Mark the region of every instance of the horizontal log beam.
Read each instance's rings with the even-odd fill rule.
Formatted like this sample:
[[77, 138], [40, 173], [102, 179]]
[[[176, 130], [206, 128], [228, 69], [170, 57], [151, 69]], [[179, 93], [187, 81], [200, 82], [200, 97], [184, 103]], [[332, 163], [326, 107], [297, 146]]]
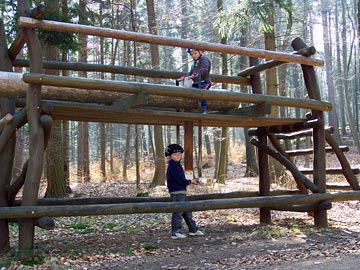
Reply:
[[18, 21], [20, 27], [26, 27], [52, 31], [68, 32], [86, 35], [92, 35], [101, 37], [114, 38], [161, 45], [188, 48], [197, 48], [209, 51], [239, 55], [269, 59], [272, 59], [287, 62], [293, 62], [305, 65], [314, 66], [324, 66], [324, 61], [322, 60], [309, 58], [304, 56], [280, 52], [259, 49], [255, 49], [244, 47], [214, 43], [202, 42], [186, 40], [179, 38], [173, 38], [157, 35], [145, 34], [137, 32], [97, 27], [87, 25], [83, 25], [54, 21], [42, 20], [38, 20], [26, 17], [20, 17]]
[[[102, 204], [116, 204], [129, 203], [152, 202], [172, 202], [171, 197], [166, 196], [164, 197], [87, 197], [65, 198], [46, 198], [38, 199], [37, 205], [41, 206], [58, 205], [79, 205]], [[260, 196], [258, 191], [235, 191], [237, 192], [219, 193], [199, 194], [191, 195], [187, 196], [189, 201], [209, 200], [218, 199], [243, 198]], [[291, 195], [299, 194], [298, 190], [276, 190], [270, 192], [270, 196]], [[16, 200], [14, 206], [21, 206], [21, 200]]]
[[312, 212], [322, 210], [330, 210], [332, 207], [332, 205], [330, 201], [322, 201], [322, 202], [314, 204], [297, 205], [291, 206], [285, 206], [275, 207], [271, 208], [271, 210], [282, 211], [303, 212]]
[[[154, 78], [171, 79], [175, 80], [187, 73], [176, 71], [171, 71], [151, 69], [138, 68], [132, 67], [128, 67], [113, 65], [106, 65], [94, 64], [75, 62], [65, 62], [43, 61], [43, 66], [45, 69], [62, 70], [84, 71], [91, 72], [104, 72], [116, 74], [132, 75], [137, 76]], [[243, 85], [250, 85], [250, 79], [240, 76], [228, 76], [224, 75], [210, 74], [211, 79], [213, 83], [223, 83]], [[23, 59], [17, 59], [13, 62], [13, 66], [18, 67], [29, 67], [29, 60]]]
[[293, 132], [306, 129], [319, 127], [318, 126], [320, 125], [319, 121], [321, 121], [318, 119], [313, 119], [315, 120], [311, 120], [305, 121], [301, 123], [291, 125], [283, 126], [278, 126], [280, 125], [274, 126], [270, 126], [264, 129], [260, 129], [254, 128], [248, 130], [249, 137], [250, 136], [268, 135], [273, 134], [280, 133]]
[[331, 111], [332, 107], [330, 103], [322, 101], [306, 99], [293, 99], [280, 96], [264, 95], [258, 95], [218, 90], [211, 90], [205, 91], [201, 89], [173, 86], [145, 83], [132, 82], [122, 81], [102, 80], [82, 78], [73, 78], [65, 76], [48, 75], [36, 73], [25, 73], [23, 77], [24, 82], [31, 84], [64, 87], [70, 87], [91, 90], [101, 90], [113, 92], [120, 92], [136, 94], [141, 92], [153, 95], [210, 100], [214, 100], [226, 102], [236, 102], [253, 103], [257, 104], [266, 102], [274, 106], [295, 107], [320, 111]]
[[[277, 139], [290, 140], [304, 137], [308, 137], [312, 136], [312, 129], [308, 129], [310, 130], [303, 130], [295, 132], [293, 132], [289, 134], [282, 134], [280, 133], [275, 135]], [[334, 130], [333, 127], [328, 127], [324, 129], [330, 133], [333, 133]], [[307, 120], [311, 120], [313, 119], [309, 119]]]
[[[327, 168], [326, 170], [326, 174], [336, 175], [337, 174], [343, 174], [343, 169], [341, 168]], [[313, 169], [300, 169], [300, 171], [304, 174], [311, 174], [313, 173]], [[360, 168], [353, 168], [351, 169], [354, 174], [360, 174]]]
[[[89, 91], [85, 89], [61, 87], [42, 86], [42, 100], [55, 100], [102, 104], [106, 104], [110, 105], [118, 100], [129, 96], [132, 94], [95, 90]], [[28, 84], [22, 81], [22, 73], [6, 72], [0, 71], [0, 97], [15, 98], [25, 98], [27, 92]], [[183, 98], [175, 98], [162, 96], [148, 95], [147, 100], [147, 106], [156, 107], [163, 107], [176, 108], [190, 110], [198, 107], [198, 101], [193, 99]], [[208, 102], [208, 109], [216, 111], [227, 111], [239, 107], [239, 102], [222, 102], [213, 100]], [[25, 106], [25, 102], [18, 101], [17, 106], [21, 107]]]
[[[0, 219], [19, 218], [38, 218], [44, 216], [58, 217], [77, 216], [109, 215], [132, 214], [155, 213], [167, 213], [187, 211], [201, 211], [225, 209], [240, 208], [253, 208], [274, 207], [290, 205], [310, 204], [333, 199], [335, 195], [327, 193], [321, 193], [322, 194], [298, 195], [272, 196], [241, 198], [226, 199], [193, 201], [187, 202], [150, 202], [142, 203], [87, 205], [55, 206], [28, 206], [6, 207], [0, 207]], [[355, 194], [348, 195], [351, 200], [360, 200], [360, 191]], [[340, 199], [345, 196], [338, 196], [335, 198]]]
[[193, 122], [194, 125], [199, 125], [199, 120], [203, 126], [223, 127], [248, 127], [276, 125], [284, 125], [297, 123], [301, 123], [305, 119], [274, 118], [261, 117], [254, 117], [230, 115], [193, 113], [189, 112], [164, 111], [144, 109], [125, 110], [111, 106], [78, 103], [47, 101], [41, 104], [48, 104], [52, 106], [52, 111], [51, 115], [54, 120], [66, 120], [92, 122], [117, 123], [133, 124], [156, 125], [184, 125], [185, 122]]
[[[313, 148], [307, 148], [305, 149], [287, 150], [286, 152], [289, 156], [293, 157], [294, 156], [300, 156], [313, 154]], [[349, 147], [347, 146], [341, 146], [339, 147], [343, 152], [347, 152], [349, 151]], [[332, 147], [325, 147], [326, 154], [327, 153], [333, 153], [334, 151]]]

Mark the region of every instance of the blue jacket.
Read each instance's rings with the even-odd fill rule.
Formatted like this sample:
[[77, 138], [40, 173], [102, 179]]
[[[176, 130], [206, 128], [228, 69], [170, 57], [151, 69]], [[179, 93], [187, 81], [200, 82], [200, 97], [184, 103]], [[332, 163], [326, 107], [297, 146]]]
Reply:
[[171, 192], [180, 191], [186, 191], [188, 185], [191, 184], [191, 180], [189, 180], [185, 178], [185, 174], [182, 166], [180, 162], [175, 162], [174, 160], [170, 159], [168, 163], [168, 166], [166, 174], [167, 182], [168, 189], [171, 194]]

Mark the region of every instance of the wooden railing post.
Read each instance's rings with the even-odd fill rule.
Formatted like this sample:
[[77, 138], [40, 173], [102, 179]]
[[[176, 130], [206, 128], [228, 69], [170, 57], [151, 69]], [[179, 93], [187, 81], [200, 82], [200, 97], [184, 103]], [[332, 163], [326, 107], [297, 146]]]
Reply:
[[[258, 148], [258, 156], [259, 178], [259, 188], [260, 196], [270, 196], [270, 178], [268, 157], [266, 153], [262, 148]], [[250, 81], [253, 94], [262, 94], [260, 77], [259, 73], [250, 76]], [[265, 224], [271, 224], [271, 210], [268, 208], [260, 208], [260, 223]], [[267, 145], [267, 135], [262, 135], [265, 133], [259, 132], [258, 139], [260, 144]], [[250, 66], [254, 66], [258, 64], [258, 59], [256, 58], [250, 57]]]
[[[313, 141], [314, 149], [313, 172], [313, 178], [314, 184], [318, 186], [319, 193], [326, 193], [326, 161], [325, 140], [324, 115], [322, 111], [316, 111], [312, 110], [312, 117], [319, 120], [319, 125], [313, 128]], [[319, 87], [317, 81], [315, 71], [313, 67], [305, 65], [301, 65], [304, 79], [307, 91], [310, 98], [314, 99], [321, 100], [321, 96]], [[314, 221], [315, 225], [320, 227], [324, 227], [328, 226], [327, 215], [327, 210], [319, 210], [314, 212]], [[295, 38], [292, 43], [293, 50], [298, 50], [307, 46], [300, 38]]]

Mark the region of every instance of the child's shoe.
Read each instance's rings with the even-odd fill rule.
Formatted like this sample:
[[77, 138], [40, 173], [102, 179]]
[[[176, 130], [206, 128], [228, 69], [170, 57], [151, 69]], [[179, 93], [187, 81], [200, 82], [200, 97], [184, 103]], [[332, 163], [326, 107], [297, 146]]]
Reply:
[[189, 235], [192, 236], [204, 236], [204, 233], [200, 230], [195, 231], [197, 232], [189, 232]]
[[185, 236], [184, 234], [180, 232], [175, 232], [177, 233], [173, 233], [171, 236], [172, 239], [181, 239], [186, 238], [186, 234]]

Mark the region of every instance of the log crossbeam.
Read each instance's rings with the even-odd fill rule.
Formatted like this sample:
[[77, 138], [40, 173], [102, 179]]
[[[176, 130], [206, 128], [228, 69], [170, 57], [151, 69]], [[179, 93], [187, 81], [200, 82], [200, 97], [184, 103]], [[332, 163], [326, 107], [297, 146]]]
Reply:
[[68, 23], [56, 21], [42, 20], [38, 20], [27, 17], [20, 17], [18, 22], [20, 27], [26, 27], [54, 31], [65, 32], [69, 32], [86, 35], [92, 35], [102, 37], [122, 39], [146, 43], [187, 48], [197, 48], [209, 51], [226, 53], [246, 56], [263, 58], [277, 60], [287, 62], [292, 62], [312, 66], [324, 66], [324, 61], [322, 60], [308, 58], [301, 55], [265, 50], [242, 47], [215, 43], [202, 42], [180, 39], [182, 38], [170, 38], [158, 35], [145, 34], [137, 32], [133, 32], [122, 30], [113, 29]]
[[176, 211], [200, 211], [224, 209], [239, 208], [258, 208], [263, 207], [268, 208], [272, 208], [284, 206], [291, 206], [313, 204], [320, 203], [326, 201], [337, 202], [335, 201], [360, 200], [360, 191], [352, 191], [350, 192], [326, 193], [273, 196], [223, 199], [191, 201], [187, 202], [154, 202], [132, 203], [121, 204], [71, 205], [35, 206], [0, 207], [0, 219], [17, 218], [39, 218], [45, 216], [59, 217], [74, 216], [109, 215], [131, 214], [150, 213], [170, 213]]

